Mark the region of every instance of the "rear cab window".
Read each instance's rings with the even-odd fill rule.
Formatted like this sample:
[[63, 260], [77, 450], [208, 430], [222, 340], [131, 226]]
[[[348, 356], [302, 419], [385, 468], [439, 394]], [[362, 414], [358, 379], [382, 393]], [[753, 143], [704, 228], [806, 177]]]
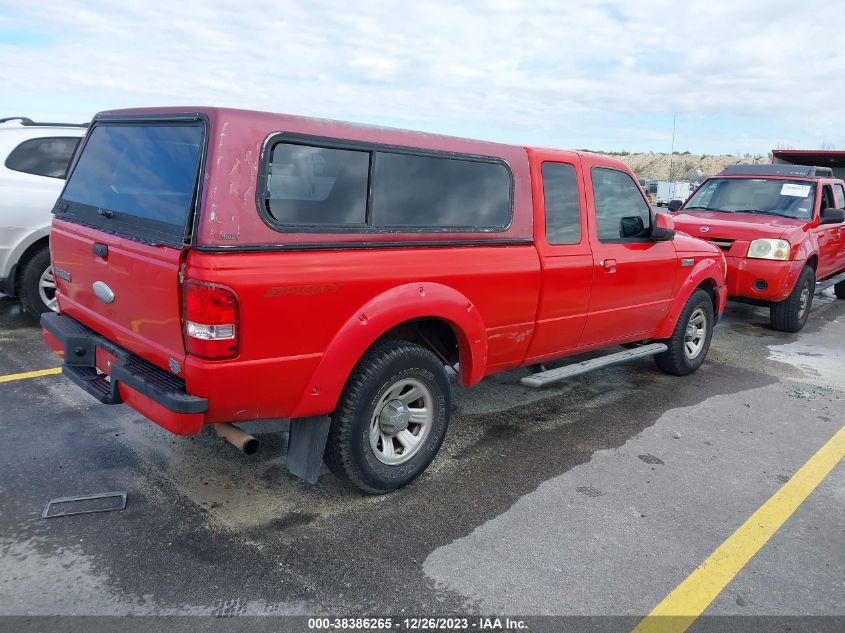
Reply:
[[204, 152], [205, 126], [201, 120], [188, 122], [170, 121], [142, 122], [96, 122], [89, 132], [81, 153], [70, 174], [64, 190], [54, 210], [60, 218], [78, 222], [114, 234], [147, 243], [180, 246], [185, 242], [197, 194], [200, 165]]

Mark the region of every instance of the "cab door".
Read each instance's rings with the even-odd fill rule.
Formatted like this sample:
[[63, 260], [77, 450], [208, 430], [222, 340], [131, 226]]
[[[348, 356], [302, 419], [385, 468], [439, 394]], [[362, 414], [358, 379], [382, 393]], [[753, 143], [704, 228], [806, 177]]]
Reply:
[[[588, 212], [591, 223], [589, 235], [594, 261], [594, 276], [586, 324], [579, 346], [591, 346], [618, 341], [630, 341], [650, 337], [669, 310], [678, 277], [679, 264], [673, 241], [655, 241], [650, 238], [651, 210], [637, 184], [627, 171], [605, 165], [596, 157], [583, 156], [585, 187], [588, 191]], [[642, 230], [635, 234], [639, 226]]]
[[534, 334], [527, 353], [527, 361], [535, 362], [561, 355], [577, 346], [585, 325], [594, 270], [589, 238], [586, 211], [586, 197], [578, 154], [568, 152], [538, 152], [530, 150], [533, 195], [535, 210], [535, 244], [540, 257], [542, 272], [542, 281]]
[[[816, 229], [819, 248], [819, 260], [817, 266], [817, 277], [823, 278], [838, 271], [840, 266], [842, 243], [842, 224], [820, 224]], [[822, 181], [819, 210], [819, 216], [823, 209], [836, 207], [833, 188], [831, 183]]]
[[[836, 272], [845, 270], [845, 223], [838, 225], [840, 228], [840, 246], [837, 261]], [[835, 183], [833, 187], [834, 201], [837, 209], [845, 209], [845, 187], [839, 183]]]

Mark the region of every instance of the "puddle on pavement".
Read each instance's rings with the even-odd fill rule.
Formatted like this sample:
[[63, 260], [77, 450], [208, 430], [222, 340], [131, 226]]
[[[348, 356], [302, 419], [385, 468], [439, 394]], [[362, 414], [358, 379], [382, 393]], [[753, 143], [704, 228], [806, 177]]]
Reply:
[[845, 317], [840, 316], [829, 318], [812, 330], [801, 332], [797, 339], [789, 343], [777, 345], [768, 345], [768, 359], [793, 366], [801, 372], [803, 381], [822, 387], [845, 390], [845, 351], [841, 349], [842, 327], [845, 322]]

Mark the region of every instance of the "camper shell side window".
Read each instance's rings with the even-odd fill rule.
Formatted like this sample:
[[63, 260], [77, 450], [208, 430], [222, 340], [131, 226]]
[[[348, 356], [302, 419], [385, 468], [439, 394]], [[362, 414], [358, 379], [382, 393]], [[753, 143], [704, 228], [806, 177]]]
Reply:
[[282, 134], [267, 144], [259, 182], [261, 194], [259, 209], [265, 222], [280, 232], [500, 232], [510, 227], [513, 211], [513, 178], [507, 163], [497, 158], [370, 144], [360, 144], [333, 139], [301, 139]]

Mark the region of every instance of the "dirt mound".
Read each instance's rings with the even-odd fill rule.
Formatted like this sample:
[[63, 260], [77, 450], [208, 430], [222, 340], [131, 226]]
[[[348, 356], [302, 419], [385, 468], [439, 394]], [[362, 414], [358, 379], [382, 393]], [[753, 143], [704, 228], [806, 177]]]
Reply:
[[656, 153], [594, 152], [622, 160], [632, 169], [639, 178], [658, 180], [677, 180], [686, 179], [688, 172], [695, 169], [701, 171], [705, 178], [718, 173], [723, 170], [725, 166], [735, 164], [771, 163], [770, 155], [753, 155], [747, 154], [743, 156], [725, 154], [721, 155], [693, 154], [687, 152], [670, 154]]

